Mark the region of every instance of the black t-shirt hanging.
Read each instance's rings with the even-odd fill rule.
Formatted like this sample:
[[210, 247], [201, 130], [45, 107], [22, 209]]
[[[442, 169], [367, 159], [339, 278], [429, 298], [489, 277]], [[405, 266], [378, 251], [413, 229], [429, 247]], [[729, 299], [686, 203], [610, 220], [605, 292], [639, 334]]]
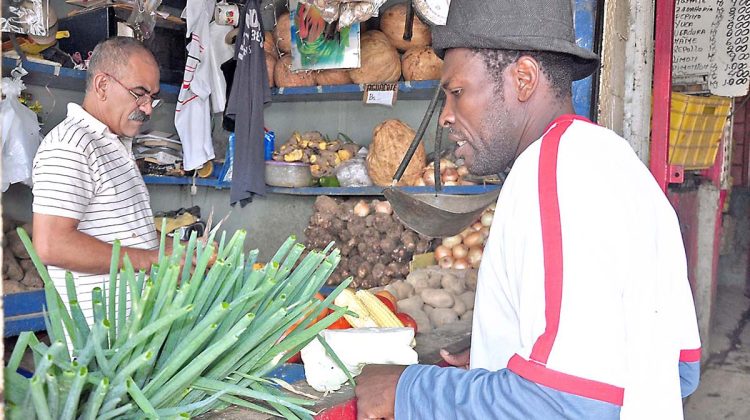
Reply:
[[271, 101], [270, 91], [263, 47], [263, 32], [259, 6], [259, 0], [247, 0], [239, 23], [240, 33], [237, 38], [235, 52], [236, 68], [225, 114], [235, 119], [235, 150], [232, 182], [230, 192], [230, 204], [251, 199], [253, 194], [265, 194], [266, 190], [265, 179], [264, 144], [264, 104]]

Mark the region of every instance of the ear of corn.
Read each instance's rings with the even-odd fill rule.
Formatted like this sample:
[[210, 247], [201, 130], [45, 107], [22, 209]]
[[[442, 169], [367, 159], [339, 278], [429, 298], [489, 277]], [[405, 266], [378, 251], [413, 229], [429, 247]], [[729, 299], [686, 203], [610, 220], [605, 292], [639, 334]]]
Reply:
[[360, 290], [356, 292], [350, 289], [344, 289], [338, 296], [334, 302], [338, 306], [347, 307], [349, 311], [353, 312], [358, 316], [344, 314], [345, 319], [355, 328], [374, 327], [404, 327], [403, 323], [374, 295], [370, 292], [365, 290]]
[[356, 296], [364, 305], [367, 309], [370, 315], [375, 321], [379, 327], [404, 327], [403, 323], [399, 320], [391, 310], [373, 294], [366, 290], [360, 290], [356, 292]]
[[[209, 259], [215, 254], [211, 237], [205, 246], [193, 235], [186, 247], [175, 242], [172, 255], [164, 255], [166, 237], [162, 234], [159, 261], [147, 272], [136, 273], [125, 255], [122, 269], [118, 268], [119, 244], [115, 243], [112, 268], [105, 290], [98, 288], [93, 291], [94, 325], [87, 326], [77, 303], [75, 285], [70, 276], [67, 286], [72, 314], [67, 309], [33, 248], [26, 232], [19, 228], [19, 234], [44, 282], [47, 305], [46, 321], [52, 345], [41, 344], [31, 332], [21, 334], [6, 369], [5, 378], [6, 415], [11, 419], [50, 418], [187, 418], [231, 403], [287, 418], [310, 418], [313, 412], [303, 407], [313, 402], [282, 394], [266, 384], [265, 376], [316, 337], [320, 331], [334, 323], [347, 309], [331, 304], [352, 280], [344, 282], [322, 302], [314, 297], [340, 260], [339, 252], [331, 247], [321, 251], [311, 251], [303, 256], [304, 247], [292, 236], [282, 245], [268, 264], [256, 266], [257, 251], [243, 252], [245, 232], [240, 230], [228, 240], [222, 234], [218, 247], [216, 263], [209, 267]], [[24, 351], [29, 348], [34, 352], [35, 370], [33, 378], [27, 379], [16, 372]], [[334, 311], [315, 324], [314, 319], [327, 307]], [[299, 326], [283, 338], [288, 328], [298, 322]], [[130, 295], [131, 309], [126, 308], [126, 295]]]

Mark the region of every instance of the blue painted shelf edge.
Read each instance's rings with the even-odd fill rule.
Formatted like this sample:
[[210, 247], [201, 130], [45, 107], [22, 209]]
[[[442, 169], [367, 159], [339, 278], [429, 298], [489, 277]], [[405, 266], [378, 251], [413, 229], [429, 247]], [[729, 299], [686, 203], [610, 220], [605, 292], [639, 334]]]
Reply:
[[[319, 195], [353, 196], [357, 195], [366, 196], [371, 196], [382, 195], [382, 192], [385, 187], [378, 186], [360, 187], [307, 187], [295, 188], [273, 187], [268, 186], [267, 190], [269, 193], [295, 195], [308, 195], [312, 196]], [[146, 184], [155, 185], [192, 185], [194, 181], [196, 186], [212, 187], [218, 189], [222, 189], [229, 188], [231, 184], [214, 178], [171, 177], [167, 176], [143, 176], [144, 180]], [[443, 188], [443, 193], [458, 195], [472, 195], [485, 193], [500, 187], [500, 185], [494, 184], [487, 184], [485, 185], [459, 186], [447, 186]], [[400, 187], [405, 191], [412, 193], [430, 193], [435, 191], [434, 187], [428, 186], [423, 187]]]
[[[281, 102], [308, 99], [317, 100], [335, 99], [340, 100], [360, 100], [364, 90], [364, 85], [353, 84], [345, 85], [310, 86], [302, 87], [272, 88], [272, 96]], [[27, 60], [23, 62], [23, 67], [32, 74], [40, 74], [84, 81], [86, 77], [86, 71], [56, 66]], [[438, 80], [428, 80], [424, 81], [398, 81], [400, 94], [405, 94], [403, 99], [428, 99], [431, 91], [439, 84]], [[12, 69], [22, 61], [18, 58], [2, 57], [2, 68]], [[175, 95], [179, 93], [180, 86], [171, 84], [160, 84], [162, 93]]]

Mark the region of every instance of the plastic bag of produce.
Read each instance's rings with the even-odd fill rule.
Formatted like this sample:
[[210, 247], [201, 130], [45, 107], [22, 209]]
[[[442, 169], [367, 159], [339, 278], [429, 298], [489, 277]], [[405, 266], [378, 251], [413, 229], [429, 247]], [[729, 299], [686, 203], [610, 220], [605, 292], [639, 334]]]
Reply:
[[2, 78], [2, 91], [5, 97], [0, 104], [0, 122], [2, 129], [0, 140], [2, 148], [2, 191], [6, 191], [10, 184], [21, 182], [30, 186], [33, 160], [41, 140], [40, 129], [36, 114], [21, 103], [18, 98], [26, 85], [18, 78]]
[[361, 148], [356, 157], [343, 162], [336, 167], [335, 172], [336, 177], [342, 187], [357, 187], [372, 186], [373, 184], [369, 176], [365, 158], [368, 152], [366, 148]]

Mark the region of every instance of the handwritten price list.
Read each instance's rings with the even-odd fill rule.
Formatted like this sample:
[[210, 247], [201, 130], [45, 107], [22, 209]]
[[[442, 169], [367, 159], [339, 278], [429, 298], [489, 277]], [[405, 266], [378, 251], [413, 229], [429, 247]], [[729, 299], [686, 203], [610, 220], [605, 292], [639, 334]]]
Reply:
[[750, 52], [749, 48], [750, 34], [750, 0], [735, 0], [733, 1], [724, 1], [722, 12], [725, 14], [716, 36], [716, 52], [711, 61], [711, 69], [709, 81], [709, 87], [711, 92], [716, 95], [733, 97], [747, 94], [750, 83]]

